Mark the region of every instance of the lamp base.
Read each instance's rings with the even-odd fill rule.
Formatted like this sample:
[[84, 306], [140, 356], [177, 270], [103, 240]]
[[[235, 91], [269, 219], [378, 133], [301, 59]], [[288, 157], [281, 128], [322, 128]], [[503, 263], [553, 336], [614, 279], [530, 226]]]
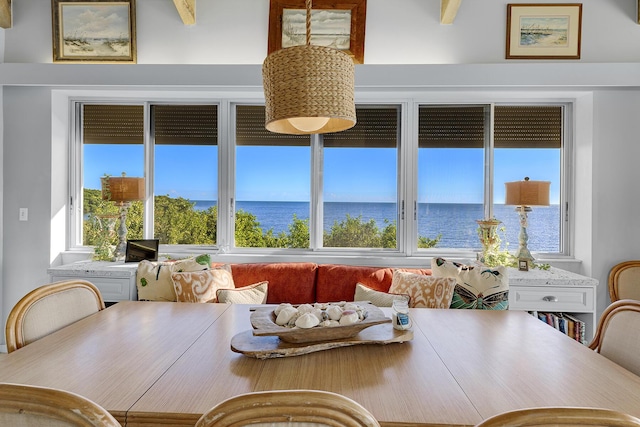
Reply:
[[127, 235], [126, 218], [128, 206], [128, 203], [124, 203], [120, 205], [120, 223], [118, 229], [118, 244], [115, 251], [115, 261], [120, 261], [125, 259]]
[[526, 261], [529, 267], [533, 266], [534, 259], [529, 250], [527, 246], [528, 238], [527, 228], [528, 226], [528, 212], [531, 212], [531, 207], [527, 206], [519, 206], [515, 208], [520, 217], [520, 223], [521, 227], [519, 235], [519, 247], [517, 251], [515, 257], [519, 260], [519, 264], [522, 261]]

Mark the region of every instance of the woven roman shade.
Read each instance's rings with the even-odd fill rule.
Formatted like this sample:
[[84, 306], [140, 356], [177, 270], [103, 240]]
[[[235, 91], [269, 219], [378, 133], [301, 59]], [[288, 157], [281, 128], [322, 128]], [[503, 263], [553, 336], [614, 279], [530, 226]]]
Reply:
[[[151, 126], [156, 144], [211, 145], [217, 145], [218, 135], [217, 105], [151, 105]], [[144, 107], [140, 105], [99, 105], [85, 104], [83, 108], [83, 135], [85, 144], [142, 144], [144, 137]]]
[[[562, 128], [563, 106], [532, 106], [496, 106], [494, 112], [494, 148], [562, 148]], [[421, 148], [483, 148], [485, 139], [485, 122], [487, 115], [487, 106], [421, 106], [419, 110], [419, 144]]]
[[144, 107], [140, 105], [99, 105], [87, 104], [83, 106], [83, 140], [84, 144], [142, 144], [144, 136]]
[[152, 127], [154, 134], [156, 144], [164, 144], [205, 145], [216, 145], [218, 138], [217, 105], [155, 105], [151, 107], [152, 115]]
[[[357, 106], [356, 111], [358, 119], [355, 126], [347, 130], [335, 133], [327, 133], [322, 135], [324, 147], [361, 147], [384, 148], [395, 148], [399, 139], [399, 124], [400, 108], [396, 106]], [[238, 105], [236, 109], [236, 145], [245, 145], [310, 146], [310, 139], [309, 135], [294, 135], [274, 133], [267, 130], [264, 126], [264, 106]]]

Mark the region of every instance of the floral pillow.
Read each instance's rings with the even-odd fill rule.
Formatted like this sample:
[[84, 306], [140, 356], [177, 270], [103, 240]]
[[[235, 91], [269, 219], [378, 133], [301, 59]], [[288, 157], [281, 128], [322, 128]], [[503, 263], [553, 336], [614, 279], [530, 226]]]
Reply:
[[193, 272], [176, 272], [171, 275], [176, 296], [178, 302], [189, 302], [198, 303], [217, 302], [217, 289], [234, 289], [234, 284], [230, 266], [226, 264], [223, 266], [209, 270]]
[[439, 258], [433, 258], [431, 262], [432, 274], [437, 277], [451, 277], [456, 279], [455, 291], [452, 299], [451, 308], [501, 310], [508, 309], [508, 293], [509, 289], [508, 270], [502, 266], [492, 267], [467, 265]]
[[361, 283], [357, 283], [355, 292], [354, 301], [367, 301], [375, 306], [380, 307], [391, 307], [393, 303], [394, 298], [398, 296], [403, 296], [410, 299], [409, 294], [400, 294], [388, 293], [376, 290], [366, 286]]
[[265, 304], [267, 300], [268, 285], [268, 281], [264, 281], [255, 284], [233, 289], [217, 289], [217, 299], [219, 303], [238, 304]]
[[389, 292], [399, 294], [408, 294], [410, 298], [409, 306], [415, 308], [419, 307], [432, 308], [448, 308], [451, 304], [454, 288], [456, 284], [455, 279], [450, 278], [436, 277], [420, 274], [405, 272], [398, 270], [394, 270], [390, 287]]
[[159, 262], [155, 262], [144, 260], [139, 262], [136, 274], [136, 283], [139, 300], [158, 301], [176, 301], [176, 296], [171, 275], [175, 272], [188, 271], [198, 271], [208, 269], [210, 265], [211, 260], [208, 254], [198, 256], [176, 261]]

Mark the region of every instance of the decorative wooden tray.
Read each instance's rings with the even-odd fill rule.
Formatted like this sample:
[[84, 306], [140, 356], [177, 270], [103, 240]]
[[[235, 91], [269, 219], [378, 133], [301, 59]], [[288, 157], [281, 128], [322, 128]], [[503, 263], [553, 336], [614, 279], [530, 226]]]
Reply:
[[255, 336], [278, 336], [282, 341], [292, 343], [304, 343], [323, 342], [354, 337], [361, 331], [372, 326], [387, 323], [391, 323], [391, 319], [385, 316], [383, 312], [377, 307], [369, 303], [357, 303], [367, 311], [367, 317], [359, 322], [350, 325], [330, 327], [315, 327], [307, 329], [280, 326], [275, 323], [275, 316], [273, 307], [265, 308], [257, 308], [251, 314], [251, 323], [254, 329], [251, 333]]
[[245, 331], [234, 336], [231, 341], [231, 350], [249, 357], [260, 359], [290, 357], [336, 348], [367, 344], [381, 344], [400, 343], [413, 340], [413, 330], [395, 330], [390, 323], [374, 325], [361, 331], [355, 336], [336, 340], [306, 343], [296, 343], [284, 342], [277, 336], [256, 336], [252, 330]]

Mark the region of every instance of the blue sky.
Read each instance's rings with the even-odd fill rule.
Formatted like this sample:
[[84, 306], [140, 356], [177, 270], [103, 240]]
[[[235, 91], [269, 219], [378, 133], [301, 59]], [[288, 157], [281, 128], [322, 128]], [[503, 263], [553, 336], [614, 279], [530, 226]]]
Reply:
[[[236, 198], [241, 201], [262, 200], [289, 201], [308, 201], [310, 192], [310, 147], [267, 147], [243, 146], [237, 148], [236, 183]], [[396, 198], [397, 159], [395, 149], [365, 149], [336, 148], [325, 150], [324, 201], [350, 201], [395, 202]], [[483, 191], [483, 151], [479, 149], [432, 149], [421, 150], [418, 161], [418, 198], [420, 203], [482, 203]], [[156, 147], [155, 182], [155, 194], [196, 200], [214, 200], [217, 196], [217, 151], [215, 146], [193, 146], [188, 148], [165, 145]], [[527, 175], [533, 180], [551, 180], [551, 204], [557, 204], [559, 200], [560, 149], [496, 149], [495, 154], [495, 179], [494, 200], [499, 204], [504, 202], [504, 182], [521, 180]], [[100, 189], [99, 177], [105, 174], [119, 176], [124, 171], [129, 176], [143, 176], [143, 145], [96, 145], [88, 144], [84, 146], [85, 188]]]

